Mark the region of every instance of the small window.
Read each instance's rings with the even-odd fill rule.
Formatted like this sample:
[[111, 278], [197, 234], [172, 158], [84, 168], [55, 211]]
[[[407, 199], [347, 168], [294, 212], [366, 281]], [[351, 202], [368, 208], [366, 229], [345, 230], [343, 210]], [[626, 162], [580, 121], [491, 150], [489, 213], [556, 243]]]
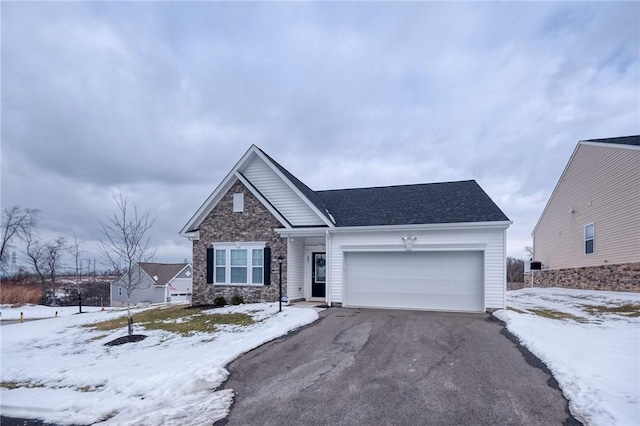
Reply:
[[233, 212], [243, 212], [244, 210], [244, 194], [242, 193], [235, 193], [233, 197]]
[[252, 249], [252, 284], [263, 284], [263, 249]]
[[226, 250], [222, 249], [223, 250], [215, 250], [215, 283], [224, 283], [226, 279]]
[[594, 225], [593, 223], [591, 224], [585, 225], [584, 230], [584, 236], [585, 244], [584, 246], [585, 254], [590, 254], [594, 253]]

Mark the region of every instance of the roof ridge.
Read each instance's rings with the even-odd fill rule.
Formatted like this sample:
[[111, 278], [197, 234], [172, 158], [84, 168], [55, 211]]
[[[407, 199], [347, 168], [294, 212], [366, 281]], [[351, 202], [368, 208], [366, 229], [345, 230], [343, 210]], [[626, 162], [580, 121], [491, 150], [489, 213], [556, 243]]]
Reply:
[[334, 191], [350, 191], [354, 190], [377, 189], [391, 188], [408, 187], [413, 187], [431, 185], [450, 184], [455, 183], [459, 183], [476, 182], [475, 179], [468, 179], [466, 180], [453, 181], [433, 182], [410, 184], [384, 185], [378, 186], [363, 187], [353, 188], [342, 188], [322, 190], [315, 191], [313, 192], [320, 193], [324, 193]]

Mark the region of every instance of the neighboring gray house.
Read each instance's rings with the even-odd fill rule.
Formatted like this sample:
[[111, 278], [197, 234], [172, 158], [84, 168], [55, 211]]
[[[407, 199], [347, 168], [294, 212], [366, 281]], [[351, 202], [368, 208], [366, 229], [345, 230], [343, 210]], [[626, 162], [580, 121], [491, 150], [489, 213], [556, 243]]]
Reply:
[[474, 180], [467, 181], [322, 191], [313, 191], [253, 144], [183, 228], [180, 234], [193, 240], [194, 289], [193, 304], [212, 304], [217, 296], [241, 295], [246, 302], [278, 300], [279, 265], [282, 266], [283, 293], [292, 301], [310, 300], [333, 306], [348, 306], [481, 312], [505, 307], [506, 277], [506, 231], [511, 222]]
[[[191, 301], [192, 288], [192, 266], [188, 263], [165, 264], [161, 263], [139, 263], [135, 266], [134, 275], [140, 274], [142, 281], [140, 286], [134, 290], [131, 296], [131, 304], [140, 304]], [[126, 275], [118, 281], [111, 284], [111, 306], [125, 306], [127, 302], [126, 289], [125, 283]]]
[[534, 285], [624, 291], [640, 291], [640, 136], [621, 137], [579, 141], [532, 233], [534, 246], [534, 260], [542, 262], [542, 271], [535, 272]]

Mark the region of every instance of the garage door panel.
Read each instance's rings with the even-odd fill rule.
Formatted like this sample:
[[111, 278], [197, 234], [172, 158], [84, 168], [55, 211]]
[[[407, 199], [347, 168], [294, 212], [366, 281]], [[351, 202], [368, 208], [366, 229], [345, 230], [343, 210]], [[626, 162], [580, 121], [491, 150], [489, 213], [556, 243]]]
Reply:
[[420, 309], [471, 311], [483, 311], [484, 305], [483, 252], [368, 252], [366, 253], [346, 253], [346, 263], [345, 304], [349, 306], [361, 306]]

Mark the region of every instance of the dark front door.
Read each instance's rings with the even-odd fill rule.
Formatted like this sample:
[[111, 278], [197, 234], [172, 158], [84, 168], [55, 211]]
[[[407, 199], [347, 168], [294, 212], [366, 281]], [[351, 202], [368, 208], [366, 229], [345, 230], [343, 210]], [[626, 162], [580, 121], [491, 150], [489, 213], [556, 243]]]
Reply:
[[312, 269], [312, 290], [311, 297], [320, 297], [324, 298], [326, 294], [326, 254], [323, 252], [313, 252], [312, 255], [313, 262]]

